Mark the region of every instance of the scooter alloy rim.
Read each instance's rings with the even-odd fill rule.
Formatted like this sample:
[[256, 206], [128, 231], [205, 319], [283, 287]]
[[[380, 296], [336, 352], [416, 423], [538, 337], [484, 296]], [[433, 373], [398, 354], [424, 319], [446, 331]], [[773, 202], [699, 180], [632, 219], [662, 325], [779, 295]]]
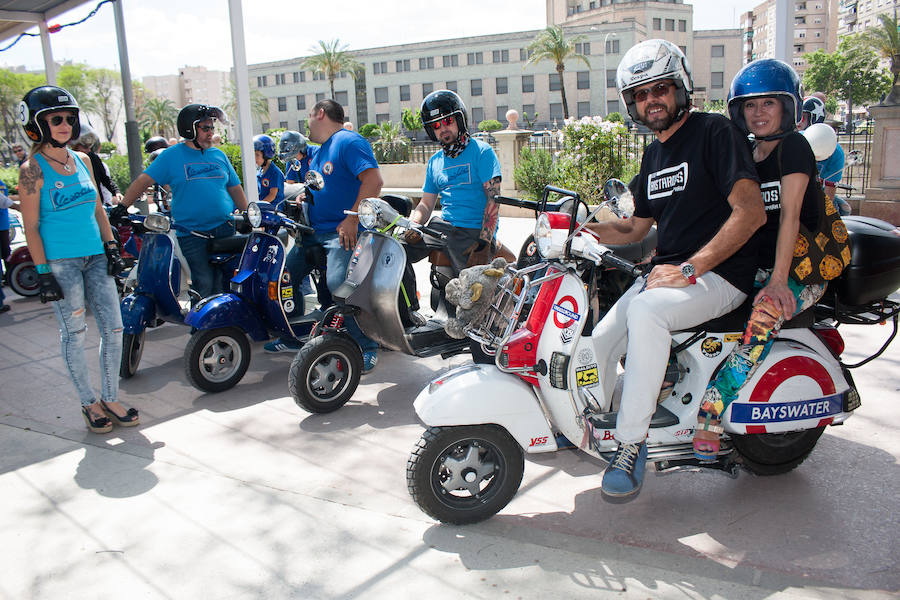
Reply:
[[305, 385], [309, 394], [321, 400], [329, 400], [341, 394], [350, 382], [350, 361], [348, 356], [343, 352], [336, 350], [331, 350], [321, 356], [310, 369], [305, 381]]
[[431, 483], [436, 497], [441, 503], [453, 508], [466, 508], [478, 505], [488, 500], [499, 491], [506, 463], [499, 449], [486, 439], [467, 438], [451, 443], [439, 453], [431, 469]]
[[203, 348], [201, 352], [199, 365], [206, 379], [214, 383], [220, 383], [230, 378], [239, 369], [242, 359], [242, 350], [236, 340], [230, 336], [223, 335], [212, 338]]

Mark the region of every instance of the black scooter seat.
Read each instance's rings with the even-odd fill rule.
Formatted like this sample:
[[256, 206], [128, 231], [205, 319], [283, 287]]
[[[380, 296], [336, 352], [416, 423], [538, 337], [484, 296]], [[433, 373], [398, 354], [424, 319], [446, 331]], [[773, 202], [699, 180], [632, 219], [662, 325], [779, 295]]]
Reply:
[[250, 234], [236, 234], [232, 236], [219, 238], [213, 238], [208, 241], [208, 251], [215, 254], [226, 253], [241, 253]]
[[[714, 332], [743, 332], [752, 310], [753, 300], [755, 296], [755, 291], [737, 308], [726, 314], [685, 330], [697, 332], [703, 331]], [[783, 324], [781, 329], [802, 328], [812, 327], [815, 321], [814, 311], [806, 310]]]

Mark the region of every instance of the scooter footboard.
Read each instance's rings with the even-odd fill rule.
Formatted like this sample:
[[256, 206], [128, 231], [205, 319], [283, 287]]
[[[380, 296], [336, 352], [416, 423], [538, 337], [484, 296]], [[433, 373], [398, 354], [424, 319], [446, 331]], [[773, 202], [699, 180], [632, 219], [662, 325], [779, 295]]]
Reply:
[[263, 341], [269, 339], [268, 333], [260, 318], [249, 303], [233, 293], [215, 294], [202, 300], [185, 316], [185, 324], [199, 330], [205, 330], [226, 327], [237, 327], [243, 330], [255, 341]]
[[740, 434], [781, 433], [814, 428], [843, 422], [859, 404], [859, 397], [851, 380], [845, 377], [838, 362], [822, 357], [830, 355], [814, 351], [806, 345], [789, 340], [775, 342], [771, 351], [754, 375], [742, 389], [738, 397], [725, 412], [723, 424], [727, 431]]
[[495, 424], [505, 428], [527, 453], [551, 452], [559, 448], [530, 385], [513, 376], [499, 372], [494, 365], [467, 365], [449, 371], [434, 380], [420, 392], [414, 403], [416, 413], [426, 426], [455, 426], [481, 424]]

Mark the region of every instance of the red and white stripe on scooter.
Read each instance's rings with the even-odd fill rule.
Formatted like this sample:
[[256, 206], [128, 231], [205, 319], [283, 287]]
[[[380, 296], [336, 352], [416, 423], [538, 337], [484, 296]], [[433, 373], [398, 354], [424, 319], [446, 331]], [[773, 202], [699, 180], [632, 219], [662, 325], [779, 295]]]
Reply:
[[[760, 378], [754, 387], [749, 400], [750, 402], [765, 403], [769, 401], [777, 388], [789, 378], [800, 376], [809, 377], [819, 385], [823, 396], [828, 396], [834, 394], [836, 390], [831, 376], [822, 364], [817, 361], [805, 356], [792, 356], [779, 361], [767, 370]], [[747, 434], [768, 433], [767, 427], [763, 425], [746, 425]], [[828, 417], [820, 420], [818, 426], [830, 425], [834, 417]]]

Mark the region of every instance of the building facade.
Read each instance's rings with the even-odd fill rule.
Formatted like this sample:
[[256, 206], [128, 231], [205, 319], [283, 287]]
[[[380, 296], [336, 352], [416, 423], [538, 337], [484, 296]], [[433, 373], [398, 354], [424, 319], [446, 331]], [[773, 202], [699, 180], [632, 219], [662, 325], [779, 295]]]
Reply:
[[[830, 52], [834, 51], [837, 45], [838, 33], [838, 0], [795, 0], [793, 7], [793, 43], [789, 61], [801, 75], [805, 70], [807, 65], [804, 55], [819, 50]], [[745, 64], [760, 58], [775, 58], [776, 12], [776, 0], [767, 0], [741, 16], [741, 29], [743, 36], [743, 59]]]
[[147, 76], [140, 81], [147, 90], [157, 97], [172, 100], [178, 108], [191, 103], [204, 103], [221, 106], [225, 103], [231, 78], [229, 72], [209, 70], [201, 66], [185, 66], [179, 70], [179, 75]]
[[893, 14], [900, 9], [900, 0], [837, 0], [839, 4], [839, 14], [838, 37], [861, 32], [871, 27], [879, 24], [878, 15], [886, 13]]

